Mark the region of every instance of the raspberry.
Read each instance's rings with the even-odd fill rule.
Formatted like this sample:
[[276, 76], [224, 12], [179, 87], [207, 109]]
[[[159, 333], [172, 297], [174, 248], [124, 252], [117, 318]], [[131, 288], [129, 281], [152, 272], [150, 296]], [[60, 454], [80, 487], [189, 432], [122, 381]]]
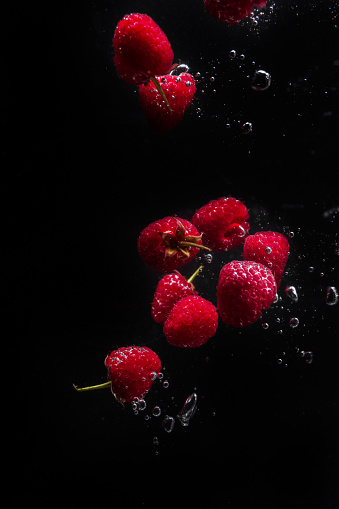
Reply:
[[174, 305], [182, 298], [191, 295], [197, 294], [194, 289], [192, 282], [202, 267], [201, 265], [197, 270], [188, 280], [182, 275], [176, 271], [170, 274], [166, 274], [159, 282], [157, 286], [152, 305], [152, 316], [155, 322], [163, 325], [165, 322]]
[[216, 331], [218, 323], [218, 315], [215, 307], [212, 303], [197, 295], [191, 295], [181, 299], [175, 304], [164, 325], [164, 333], [169, 343], [178, 347], [199, 347], [214, 335]]
[[190, 104], [196, 91], [194, 79], [189, 73], [182, 73], [178, 76], [170, 75], [156, 77], [168, 102], [168, 106], [165, 102], [154, 82], [150, 81], [148, 84], [139, 86], [139, 95], [141, 107], [152, 128], [159, 131], [168, 131], [177, 125], [183, 117], [184, 113]]
[[217, 305], [220, 316], [223, 322], [234, 327], [241, 328], [250, 325], [260, 318], [262, 309], [268, 309], [274, 300], [277, 288], [273, 274], [268, 268], [261, 264], [249, 261], [233, 261], [224, 265], [220, 273], [217, 289]]
[[222, 22], [226, 22], [230, 24], [235, 24], [243, 19], [252, 12], [254, 6], [263, 7], [266, 5], [266, 0], [205, 0], [204, 2], [206, 11], [210, 14], [215, 18]]
[[156, 270], [169, 271], [179, 268], [194, 258], [201, 248], [210, 250], [201, 244], [201, 236], [194, 226], [189, 221], [175, 217], [165, 217], [147, 226], [140, 234], [137, 246], [140, 255], [144, 262]]
[[203, 235], [204, 243], [209, 247], [217, 251], [224, 251], [242, 245], [249, 230], [249, 225], [247, 221], [249, 217], [248, 211], [245, 205], [240, 201], [232, 197], [228, 197], [210, 201], [209, 203], [197, 210], [192, 219], [192, 222]]
[[161, 369], [161, 363], [159, 358], [156, 353], [146, 347], [129, 346], [120, 348], [110, 353], [105, 360], [105, 365], [108, 371], [108, 378], [111, 383], [111, 390], [116, 399], [121, 402], [130, 402], [135, 398], [139, 398], [145, 395], [151, 387], [154, 379]]
[[244, 260], [251, 260], [263, 264], [271, 270], [276, 280], [277, 286], [279, 286], [288, 257], [289, 251], [289, 243], [285, 236], [280, 233], [271, 231], [263, 231], [247, 237], [244, 246]]
[[134, 398], [139, 398], [145, 395], [150, 389], [161, 368], [161, 362], [157, 354], [147, 347], [129, 346], [120, 348], [111, 352], [105, 359], [105, 363], [108, 373], [108, 382], [92, 386], [79, 388], [73, 384], [74, 388], [79, 392], [95, 390], [109, 387], [116, 400], [123, 405], [126, 402], [132, 402]]
[[151, 77], [168, 73], [171, 68], [174, 55], [167, 37], [157, 24], [148, 16], [144, 14], [133, 13], [124, 16], [117, 25], [113, 38], [113, 45], [115, 52], [114, 61], [119, 77], [131, 84], [138, 85], [142, 83], [147, 83]]

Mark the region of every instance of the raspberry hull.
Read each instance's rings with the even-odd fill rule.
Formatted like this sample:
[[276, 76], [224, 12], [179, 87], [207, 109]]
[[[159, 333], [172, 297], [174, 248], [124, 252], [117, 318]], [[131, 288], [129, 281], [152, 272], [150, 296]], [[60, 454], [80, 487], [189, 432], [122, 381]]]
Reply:
[[196, 256], [202, 246], [201, 236], [193, 224], [184, 219], [169, 216], [154, 222], [147, 226], [141, 233], [139, 237], [137, 247], [140, 255], [144, 262], [156, 270], [169, 271], [174, 270], [184, 265]]
[[273, 302], [276, 295], [277, 286], [272, 272], [262, 264], [248, 261], [232, 261], [224, 266], [220, 272], [217, 290], [217, 305], [220, 316], [224, 323], [239, 328], [245, 327], [257, 321], [260, 317], [263, 309], [268, 309]]

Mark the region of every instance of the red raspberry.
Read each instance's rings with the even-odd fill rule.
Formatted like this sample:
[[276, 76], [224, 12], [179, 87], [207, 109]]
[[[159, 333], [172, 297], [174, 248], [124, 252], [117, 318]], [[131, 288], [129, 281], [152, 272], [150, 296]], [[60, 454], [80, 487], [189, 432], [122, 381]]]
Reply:
[[168, 105], [166, 105], [164, 100], [161, 96], [154, 82], [150, 81], [147, 85], [140, 85], [139, 90], [140, 103], [143, 111], [152, 128], [161, 131], [166, 131], [171, 129], [177, 125], [183, 117], [184, 113], [190, 104], [196, 91], [194, 79], [189, 73], [182, 73], [178, 76], [170, 75], [156, 77], [168, 101]]
[[139, 398], [145, 395], [150, 389], [154, 380], [161, 369], [161, 361], [156, 353], [146, 347], [128, 346], [130, 347], [123, 347], [111, 352], [105, 359], [105, 365], [108, 371], [108, 379], [110, 380], [112, 393], [119, 402], [130, 402], [135, 398]]
[[215, 307], [212, 303], [197, 295], [191, 295], [183, 298], [176, 303], [168, 317], [164, 325], [164, 333], [169, 343], [175, 346], [182, 347], [199, 347], [215, 334], [218, 323], [218, 315]]
[[173, 58], [173, 52], [170, 44], [165, 34], [155, 22], [148, 16], [144, 14], [133, 13], [124, 16], [117, 25], [113, 38], [113, 45], [115, 52], [114, 61], [119, 77], [132, 84], [138, 85], [142, 83], [147, 83], [151, 77], [168, 73], [171, 69]]
[[209, 250], [201, 244], [201, 236], [195, 227], [189, 221], [175, 217], [166, 217], [152, 223], [141, 232], [138, 241], [137, 247], [140, 255], [144, 262], [156, 270], [169, 271], [176, 269], [187, 263], [196, 256], [200, 248]]
[[204, 0], [206, 11], [210, 14], [215, 18], [222, 22], [226, 22], [230, 24], [235, 24], [243, 19], [252, 12], [254, 6], [263, 7], [266, 5], [266, 0]]
[[247, 221], [249, 217], [248, 211], [246, 207], [242, 202], [231, 197], [227, 198], [221, 198], [211, 201], [197, 211], [192, 218], [192, 222], [203, 235], [204, 242], [209, 247], [217, 251], [225, 251], [241, 245], [244, 241], [249, 229], [249, 225]]
[[200, 271], [201, 267], [199, 267], [195, 273], [187, 280], [183, 275], [176, 271], [170, 274], [166, 274], [159, 282], [157, 286], [152, 305], [152, 316], [155, 322], [163, 325], [168, 317], [174, 305], [182, 298], [191, 295], [197, 294], [192, 283], [195, 277]]
[[277, 286], [279, 286], [288, 257], [289, 251], [289, 243], [285, 236], [280, 233], [271, 231], [267, 231], [265, 232], [258, 232], [254, 235], [250, 235], [246, 240], [244, 246], [244, 260], [251, 260], [263, 264], [271, 270], [276, 280]]
[[220, 316], [223, 322], [234, 327], [241, 328], [250, 325], [260, 318], [262, 309], [268, 309], [274, 300], [277, 288], [275, 280], [271, 271], [262, 264], [248, 261], [233, 261], [224, 265], [220, 273], [217, 289], [217, 304]]

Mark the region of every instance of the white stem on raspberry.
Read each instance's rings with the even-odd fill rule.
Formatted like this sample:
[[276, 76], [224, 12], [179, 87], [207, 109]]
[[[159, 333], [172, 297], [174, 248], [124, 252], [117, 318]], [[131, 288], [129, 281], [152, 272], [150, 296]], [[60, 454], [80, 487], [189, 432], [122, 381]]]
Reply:
[[165, 103], [169, 113], [172, 113], [172, 111], [166, 96], [159, 82], [155, 76], [154, 76], [150, 78], [156, 88], [160, 94]]

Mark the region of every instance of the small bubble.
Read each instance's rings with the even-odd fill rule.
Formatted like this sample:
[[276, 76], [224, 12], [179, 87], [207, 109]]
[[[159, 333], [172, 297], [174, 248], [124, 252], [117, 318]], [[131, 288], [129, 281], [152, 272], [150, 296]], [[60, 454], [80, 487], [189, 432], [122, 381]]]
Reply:
[[269, 324], [265, 322], [265, 323], [262, 324], [263, 329], [268, 329], [269, 328]]
[[159, 445], [159, 441], [157, 436], [154, 436], [153, 439], [153, 444], [155, 445]]
[[178, 418], [181, 423], [185, 427], [189, 425], [189, 421], [194, 415], [197, 409], [197, 395], [196, 393], [192, 393], [186, 400], [183, 407], [177, 415]]
[[156, 380], [157, 376], [158, 376], [157, 372], [151, 372], [150, 376], [152, 381]]
[[232, 60], [233, 59], [236, 57], [236, 50], [232, 50], [229, 52], [229, 56]]
[[283, 359], [279, 358], [278, 357], [277, 362], [280, 366], [281, 365], [283, 361], [281, 360]]
[[244, 54], [240, 54], [239, 57], [240, 60], [244, 60], [245, 59], [245, 55]]
[[326, 290], [326, 304], [330, 306], [337, 304], [338, 300], [338, 293], [337, 289], [333, 286], [329, 286]]
[[167, 380], [165, 380], [162, 385], [163, 385], [164, 388], [168, 388], [169, 386], [169, 381]]
[[291, 230], [288, 234], [289, 237], [292, 238], [294, 237], [295, 233], [292, 231]]
[[175, 424], [175, 420], [173, 417], [166, 415], [162, 422], [162, 426], [164, 430], [168, 433], [172, 432], [173, 429]]
[[152, 410], [152, 415], [155, 417], [159, 417], [161, 414], [161, 408], [159, 406], [155, 406]]
[[204, 257], [207, 263], [211, 263], [213, 259], [213, 255], [209, 253], [207, 254], [205, 254]]
[[254, 73], [251, 84], [251, 88], [256, 91], [264, 91], [268, 89], [270, 87], [271, 83], [271, 75], [267, 72], [263, 70], [258, 70]]
[[314, 272], [314, 267], [312, 266], [311, 265], [308, 269], [308, 270], [310, 273]]
[[164, 376], [165, 375], [161, 372], [159, 372], [157, 376], [159, 380], [162, 380]]
[[268, 246], [265, 248], [265, 252], [268, 254], [271, 254], [272, 252], [272, 248]]
[[241, 127], [243, 134], [248, 134], [252, 132], [253, 130], [253, 126], [251, 122], [245, 122]]
[[175, 81], [176, 83], [180, 83], [181, 82], [181, 78], [178, 76]]
[[193, 84], [189, 81], [187, 81], [186, 84], [187, 87], [189, 87]]
[[146, 406], [146, 402], [145, 400], [141, 398], [139, 401], [138, 407], [140, 411], [141, 411], [145, 410]]
[[215, 81], [215, 77], [213, 75], [210, 79], [210, 82], [214, 82]]
[[290, 319], [289, 324], [291, 328], [295, 328], [298, 327], [299, 323], [299, 319], [296, 317], [294, 317]]
[[297, 302], [298, 300], [298, 296], [296, 288], [293, 286], [287, 286], [285, 289], [286, 294], [293, 302]]

